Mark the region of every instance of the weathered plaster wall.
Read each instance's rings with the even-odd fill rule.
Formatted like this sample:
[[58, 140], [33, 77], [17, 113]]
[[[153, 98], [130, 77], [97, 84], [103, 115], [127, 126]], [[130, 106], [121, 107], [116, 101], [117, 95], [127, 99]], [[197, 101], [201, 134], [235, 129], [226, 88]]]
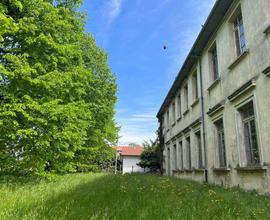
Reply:
[[[267, 35], [263, 33], [266, 27], [270, 25], [270, 0], [258, 0], [255, 4], [254, 0], [242, 0], [236, 1], [226, 15], [217, 32], [213, 34], [201, 58], [202, 67], [204, 107], [205, 112], [223, 100], [225, 100], [224, 109], [218, 112], [211, 117], [205, 114], [206, 130], [207, 165], [209, 173], [209, 182], [220, 185], [235, 186], [239, 186], [248, 190], [255, 189], [261, 192], [270, 192], [270, 101], [269, 97], [270, 91], [270, 78], [261, 73], [266, 67], [270, 66], [270, 34]], [[239, 129], [237, 125], [237, 106], [248, 99], [253, 99], [255, 107], [259, 143], [262, 165], [268, 170], [260, 171], [241, 172], [235, 169], [238, 166], [245, 166], [245, 156], [239, 138]], [[179, 141], [183, 141], [184, 164], [186, 164], [186, 144], [185, 140], [186, 136], [191, 136], [192, 168], [197, 169], [198, 153], [195, 146], [194, 137], [195, 130], [202, 129], [201, 123], [195, 128], [180, 134], [178, 133], [184, 129], [201, 116], [201, 105], [200, 101], [192, 107], [189, 106], [189, 111], [183, 116], [174, 125], [172, 121], [171, 110], [169, 127], [164, 128], [166, 148], [170, 147], [170, 161], [166, 160], [166, 169], [170, 168], [170, 171], [166, 170], [167, 175], [173, 175], [173, 169], [177, 170], [181, 169], [179, 159]], [[232, 24], [229, 20], [239, 5], [240, 2], [242, 12], [248, 53], [240, 62], [231, 69], [228, 67], [236, 60]], [[225, 172], [214, 172], [213, 170], [217, 165], [217, 154], [213, 123], [214, 119], [223, 116], [224, 124], [227, 162], [229, 169]], [[210, 76], [209, 56], [209, 48], [216, 41], [219, 65], [220, 81], [213, 86]], [[248, 81], [257, 76], [256, 86], [233, 101], [228, 101], [228, 96]], [[195, 172], [174, 172], [175, 175], [181, 178], [187, 178], [202, 182], [204, 174]], [[173, 147], [175, 143], [177, 146], [177, 156], [178, 160], [176, 169], [174, 163]], [[188, 79], [189, 87], [189, 100], [192, 100], [192, 82], [190, 75]], [[163, 153], [167, 159], [168, 151]], [[199, 63], [196, 68], [199, 74]], [[182, 113], [185, 111], [182, 104]], [[192, 101], [188, 102], [191, 106]], [[183, 99], [183, 91], [181, 94]]]

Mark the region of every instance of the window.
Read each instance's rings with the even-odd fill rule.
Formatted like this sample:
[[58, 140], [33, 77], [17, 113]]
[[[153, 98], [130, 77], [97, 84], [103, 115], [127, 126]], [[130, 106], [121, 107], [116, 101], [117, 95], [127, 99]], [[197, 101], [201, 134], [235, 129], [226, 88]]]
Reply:
[[224, 129], [223, 120], [224, 119], [221, 119], [216, 122], [215, 123], [217, 139], [218, 151], [219, 167], [224, 168], [222, 167], [226, 167], [227, 164], [226, 159], [225, 141]]
[[172, 123], [175, 123], [176, 110], [175, 107], [176, 109], [175, 103], [176, 102], [173, 102], [172, 107]]
[[170, 168], [171, 170], [170, 163], [171, 163], [170, 158], [170, 147], [168, 147], [167, 150], [167, 174], [170, 174], [171, 172], [171, 171]]
[[181, 116], [181, 95], [179, 94], [177, 98], [178, 110], [178, 118], [182, 117]]
[[185, 110], [188, 110], [189, 103], [188, 102], [188, 85], [187, 83], [184, 87], [184, 92], [185, 106]]
[[173, 150], [174, 156], [174, 170], [178, 169], [177, 168], [177, 147], [175, 144], [173, 149], [174, 151]]
[[198, 168], [201, 169], [203, 168], [203, 163], [202, 150], [201, 137], [201, 133], [200, 131], [195, 134], [196, 138], [196, 140], [197, 144], [196, 142], [198, 153]]
[[236, 52], [237, 56], [239, 56], [244, 52], [246, 51], [246, 43], [244, 29], [242, 14], [241, 12], [240, 12], [233, 21], [234, 35], [235, 40]]
[[211, 62], [210, 66], [212, 67], [211, 69], [212, 77], [213, 81], [215, 81], [219, 78], [218, 65], [218, 60], [217, 53], [216, 42], [213, 47], [210, 50], [210, 62]]
[[183, 156], [183, 145], [181, 140], [179, 143], [179, 147], [180, 161], [180, 169], [184, 169], [183, 158], [184, 154]]
[[167, 128], [168, 130], [170, 125], [169, 120], [169, 109], [167, 112], [166, 119]]
[[241, 115], [243, 131], [244, 142], [246, 154], [247, 165], [250, 166], [255, 166], [260, 164], [259, 148], [256, 128], [256, 124], [254, 110], [253, 102], [252, 101], [240, 108], [239, 111]]
[[186, 163], [187, 169], [191, 170], [191, 156], [190, 141], [190, 137], [186, 138]]
[[192, 79], [193, 93], [193, 99], [195, 102], [198, 98], [198, 79], [197, 72], [196, 72], [192, 75]]

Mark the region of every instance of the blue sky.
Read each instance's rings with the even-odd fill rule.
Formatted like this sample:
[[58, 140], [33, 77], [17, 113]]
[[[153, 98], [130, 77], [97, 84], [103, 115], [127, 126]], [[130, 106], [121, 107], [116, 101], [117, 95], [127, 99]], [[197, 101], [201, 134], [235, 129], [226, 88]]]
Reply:
[[[187, 55], [210, 11], [215, 1], [216, 0], [102, 0], [85, 0], [82, 9], [88, 13], [88, 17], [86, 29], [89, 32], [96, 38], [97, 44], [106, 50], [109, 56], [109, 62], [112, 72], [116, 74], [118, 86], [118, 100], [116, 108], [116, 121], [121, 127], [119, 145], [124, 145], [130, 143], [141, 143], [145, 140], [153, 139], [157, 136], [155, 133], [158, 127], [156, 115], [170, 87]], [[167, 46], [167, 50], [163, 50], [163, 45]]]

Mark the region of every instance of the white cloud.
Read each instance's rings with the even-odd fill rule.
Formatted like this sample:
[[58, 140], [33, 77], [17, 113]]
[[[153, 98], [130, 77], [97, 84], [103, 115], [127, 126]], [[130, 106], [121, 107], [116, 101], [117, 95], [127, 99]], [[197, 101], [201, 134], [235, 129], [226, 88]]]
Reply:
[[120, 117], [121, 113], [118, 112], [117, 122], [121, 125], [119, 145], [126, 145], [130, 143], [135, 143], [142, 144], [144, 140], [148, 140], [150, 139], [154, 140], [156, 137], [155, 131], [158, 127], [158, 125], [157, 120], [155, 116], [155, 112], [151, 112], [147, 111], [148, 112], [141, 112], [133, 114], [129, 116]]
[[106, 6], [105, 14], [106, 12], [108, 19], [108, 21], [107, 21], [109, 25], [116, 19], [121, 12], [121, 11], [123, 0], [109, 0]]
[[122, 132], [120, 133], [121, 137], [119, 143], [119, 145], [127, 145], [131, 143], [136, 143], [142, 145], [143, 141], [155, 140], [156, 136], [156, 134], [151, 132], [145, 133], [147, 132], [130, 132], [126, 131], [128, 132]]

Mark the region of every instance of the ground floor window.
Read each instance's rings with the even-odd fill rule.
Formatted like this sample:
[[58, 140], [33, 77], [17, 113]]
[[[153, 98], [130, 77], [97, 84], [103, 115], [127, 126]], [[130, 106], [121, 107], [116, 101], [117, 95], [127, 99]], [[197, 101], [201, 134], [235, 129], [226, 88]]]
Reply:
[[195, 134], [196, 138], [197, 151], [198, 155], [198, 168], [201, 169], [203, 168], [203, 154], [202, 150], [201, 137], [201, 133], [200, 131]]
[[170, 147], [168, 147], [167, 150], [167, 172], [169, 175], [171, 171], [170, 170], [170, 162], [171, 164], [170, 157]]
[[179, 147], [180, 161], [180, 169], [183, 169], [184, 168], [183, 159], [184, 161], [183, 154], [183, 144], [181, 140], [179, 143]]
[[217, 139], [218, 155], [219, 163], [219, 167], [226, 167], [227, 163], [226, 158], [225, 139], [224, 129], [223, 120], [224, 119], [221, 119], [217, 121], [216, 120], [215, 124]]
[[254, 108], [253, 101], [252, 101], [239, 108], [238, 111], [240, 112], [242, 124], [242, 129], [246, 154], [247, 165], [250, 166], [255, 166], [260, 164], [259, 148], [256, 124], [256, 120], [254, 112]]
[[190, 141], [190, 137], [187, 137], [186, 140], [186, 165], [187, 169], [191, 170], [191, 156]]
[[174, 162], [173, 160], [174, 164], [174, 170], [178, 169], [177, 168], [177, 148], [176, 143], [173, 148], [174, 149], [173, 154], [174, 152]]

